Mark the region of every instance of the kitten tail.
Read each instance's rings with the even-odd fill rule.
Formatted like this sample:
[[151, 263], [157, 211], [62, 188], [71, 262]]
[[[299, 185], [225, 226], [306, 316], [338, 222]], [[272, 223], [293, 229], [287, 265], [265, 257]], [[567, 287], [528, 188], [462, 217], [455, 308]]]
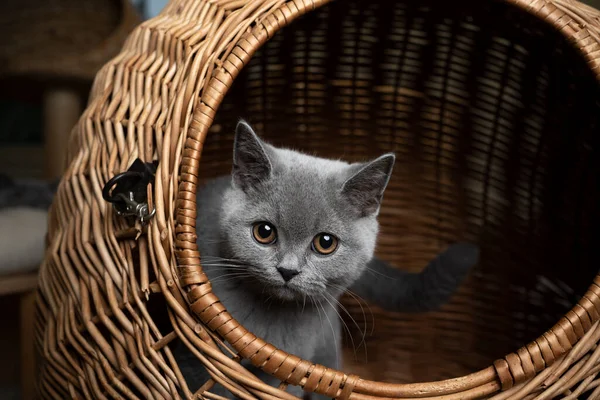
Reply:
[[368, 268], [354, 285], [350, 289], [355, 293], [370, 302], [388, 311], [407, 312], [422, 312], [436, 310], [447, 302], [468, 274], [469, 270], [479, 261], [479, 248], [473, 244], [465, 243], [458, 243], [451, 246], [444, 252], [439, 255], [420, 273], [411, 273], [394, 268], [374, 257], [368, 264]]

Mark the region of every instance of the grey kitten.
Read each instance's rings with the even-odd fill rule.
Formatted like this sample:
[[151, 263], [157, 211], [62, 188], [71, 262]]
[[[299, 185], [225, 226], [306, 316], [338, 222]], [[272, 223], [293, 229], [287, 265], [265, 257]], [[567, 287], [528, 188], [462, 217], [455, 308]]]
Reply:
[[[247, 122], [240, 121], [236, 129], [232, 175], [210, 181], [198, 194], [198, 241], [205, 271], [211, 280], [214, 291], [231, 314], [250, 331], [278, 347], [303, 358], [336, 369], [340, 367], [341, 335], [337, 301], [347, 288], [363, 298], [388, 310], [401, 311], [424, 311], [434, 309], [446, 301], [478, 259], [478, 249], [471, 244], [456, 244], [436, 258], [421, 274], [407, 273], [392, 267], [373, 257], [378, 229], [377, 217], [384, 192], [391, 175], [395, 159], [394, 154], [385, 154], [370, 162], [354, 164], [314, 157], [290, 150], [276, 148], [260, 140]], [[205, 368], [181, 345], [175, 352], [190, 387], [196, 389], [209, 378]], [[273, 385], [280, 384], [275, 379], [245, 363], [255, 373], [266, 382]], [[211, 389], [218, 394], [231, 397], [221, 386]], [[289, 388], [294, 395], [303, 396], [300, 388]]]

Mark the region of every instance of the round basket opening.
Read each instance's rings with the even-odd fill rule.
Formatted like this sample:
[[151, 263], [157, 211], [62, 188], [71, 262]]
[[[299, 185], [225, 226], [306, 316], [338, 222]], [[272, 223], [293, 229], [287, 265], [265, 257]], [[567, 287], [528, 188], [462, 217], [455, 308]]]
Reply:
[[344, 369], [368, 379], [399, 382], [436, 380], [462, 375], [479, 369], [532, 340], [551, 327], [576, 302], [595, 276], [593, 233], [600, 224], [598, 211], [598, 144], [599, 86], [581, 54], [556, 30], [536, 16], [501, 2], [368, 1], [337, 1], [308, 14], [273, 36], [240, 74], [219, 109], [203, 149], [200, 171], [201, 180], [230, 173], [234, 126], [239, 116], [248, 119], [263, 138], [278, 146], [288, 146], [321, 156], [356, 161], [393, 151], [397, 153], [397, 165], [380, 213], [381, 232], [376, 254], [399, 268], [418, 270], [448, 244], [461, 239], [478, 243], [482, 250], [481, 262], [465, 285], [441, 311], [420, 315], [389, 314], [372, 307], [365, 317], [353, 299], [343, 301], [360, 328], [347, 321], [357, 338], [367, 329], [366, 345], [346, 352]]

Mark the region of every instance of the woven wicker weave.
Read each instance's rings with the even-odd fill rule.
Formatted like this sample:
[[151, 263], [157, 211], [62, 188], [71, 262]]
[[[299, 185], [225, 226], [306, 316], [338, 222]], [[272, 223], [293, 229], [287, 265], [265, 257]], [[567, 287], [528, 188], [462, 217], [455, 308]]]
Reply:
[[[69, 165], [51, 212], [48, 255], [42, 268], [37, 335], [43, 356], [39, 389], [44, 398], [190, 398], [196, 393], [213, 400], [211, 380], [201, 388], [187, 387], [172, 356], [172, 345], [186, 345], [209, 369], [216, 380], [241, 398], [290, 399], [282, 389], [289, 383], [336, 398], [363, 400], [375, 398], [470, 399], [485, 397], [520, 399], [577, 398], [583, 392], [600, 397], [600, 325], [600, 291], [595, 240], [600, 221], [597, 205], [600, 198], [600, 107], [600, 13], [575, 1], [522, 0], [396, 1], [173, 0], [160, 15], [134, 30], [121, 53], [98, 73], [89, 103], [69, 142]], [[384, 199], [378, 255], [395, 265], [416, 271], [452, 240], [470, 240], [482, 246], [482, 261], [465, 286], [443, 310], [425, 315], [399, 315], [372, 308], [364, 314], [352, 298], [343, 301], [361, 329], [373, 330], [355, 359], [349, 350], [343, 372], [327, 369], [276, 349], [240, 326], [219, 302], [201, 268], [195, 233], [196, 189], [206, 179], [229, 172], [234, 124], [239, 116], [248, 117], [260, 133], [275, 144], [292, 146], [324, 156], [356, 160], [393, 150], [398, 154], [398, 165]], [[151, 198], [157, 214], [146, 228], [130, 226], [102, 199], [101, 188], [108, 179], [125, 170], [137, 158], [160, 161]], [[239, 365], [239, 359], [217, 345], [222, 342], [284, 382], [280, 388], [268, 387]]]

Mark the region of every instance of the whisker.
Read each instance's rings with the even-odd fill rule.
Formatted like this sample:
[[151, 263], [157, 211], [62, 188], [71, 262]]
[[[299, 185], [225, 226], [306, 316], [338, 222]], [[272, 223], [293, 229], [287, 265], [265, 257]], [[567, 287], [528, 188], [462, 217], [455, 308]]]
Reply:
[[249, 266], [247, 265], [223, 264], [225, 263], [202, 263], [203, 266], [210, 267], [221, 267], [235, 269], [248, 269]]
[[[333, 309], [347, 329], [350, 336], [350, 340], [352, 341], [352, 346], [354, 350], [354, 358], [356, 358], [356, 347], [354, 343], [354, 339], [346, 323], [342, 318], [340, 314], [336, 309], [336, 307], [327, 300], [327, 297], [323, 297], [329, 304]], [[332, 331], [335, 343], [335, 355], [337, 360], [339, 356], [338, 353], [339, 350], [337, 344], [337, 340], [335, 336], [335, 332], [329, 316], [325, 313], [325, 309], [321, 303], [319, 302], [328, 321]], [[316, 273], [320, 275], [324, 283], [327, 281], [319, 269], [315, 266], [313, 262], [307, 259], [306, 261], [308, 265], [310, 265]], [[322, 292], [332, 298], [334, 297], [327, 293], [327, 289]], [[327, 287], [327, 283], [325, 283], [325, 290]], [[323, 340], [325, 340], [325, 336], [323, 334]], [[322, 324], [321, 322], [321, 329], [323, 329]]]
[[[334, 310], [343, 324], [350, 338], [352, 345], [355, 359], [357, 359], [357, 348], [354, 341], [353, 336], [351, 331], [342, 317], [338, 311], [336, 306], [330, 302], [327, 298], [328, 297], [324, 297], [324, 298], [330, 305]], [[341, 305], [337, 300], [330, 295], [325, 292], [328, 296], [332, 298], [336, 303]], [[359, 327], [351, 316], [350, 317], [353, 321], [357, 327]]]
[[201, 257], [201, 260], [208, 259], [216, 260], [233, 262], [244, 263], [242, 260], [236, 259], [227, 258], [216, 256], [215, 256], [206, 255]]
[[240, 278], [248, 278], [251, 276], [247, 275], [235, 275], [233, 276], [223, 276], [212, 279], [211, 280], [212, 283], [221, 283], [231, 281]]
[[317, 311], [318, 312], [321, 329], [320, 328], [323, 338], [324, 343], [325, 341], [325, 337], [323, 325], [323, 321], [320, 310], [315, 299], [311, 296], [309, 296], [309, 298], [314, 307]]
[[264, 300], [265, 304], [267, 304], [267, 309], [270, 309], [270, 305], [269, 300], [271, 300], [272, 296], [271, 294], [267, 299]]
[[251, 274], [243, 273], [236, 273], [232, 274], [227, 274], [216, 277], [210, 280], [212, 283], [221, 282], [219, 283], [227, 282], [232, 280], [246, 277], [251, 278], [252, 276]]
[[207, 255], [201, 257], [201, 264], [209, 266], [216, 266], [227, 265], [233, 268], [238, 267], [251, 267], [257, 269], [259, 268], [255, 265], [245, 261], [237, 259], [227, 258], [216, 256]]
[[397, 278], [391, 277], [374, 269], [367, 266], [366, 265], [365, 269], [370, 272], [377, 275], [384, 277], [388, 279], [395, 280], [393, 281], [397, 280]]
[[306, 304], [306, 295], [307, 294], [303, 293], [303, 305], [302, 309], [301, 314], [303, 314]]
[[336, 354], [336, 360], [340, 359], [339, 358], [339, 353], [338, 355], [339, 349], [339, 348], [337, 344], [337, 340], [335, 332], [335, 330], [333, 327], [333, 325], [328, 315], [327, 314], [325, 309], [321, 302], [319, 302], [319, 304], [323, 310], [323, 312], [328, 321], [330, 325], [334, 341], [335, 350]]
[[216, 243], [220, 244], [221, 243], [225, 243], [229, 241], [225, 240], [215, 240], [199, 239], [202, 243], [216, 244]]
[[[363, 306], [363, 304], [365, 304], [369, 310], [371, 323], [371, 330], [369, 334], [369, 335], [373, 335], [374, 329], [374, 323], [375, 319], [373, 314], [372, 309], [367, 301], [363, 298], [351, 290], [346, 288], [345, 292], [349, 295], [355, 300], [356, 300], [360, 307], [362, 312], [364, 322], [367, 323], [366, 315]], [[365, 324], [365, 335], [366, 333], [366, 326]]]
[[246, 271], [234, 271], [236, 270], [231, 271], [225, 270], [220, 270], [218, 275], [214, 275], [214, 279], [215, 278], [230, 276], [234, 276], [245, 275], [252, 276], [252, 274], [250, 272]]
[[[364, 329], [361, 329], [359, 325], [344, 305], [338, 300], [334, 299], [339, 306], [352, 320], [354, 324], [361, 333], [362, 337], [360, 342], [357, 347], [357, 349], [364, 344], [365, 354], [365, 359], [368, 359], [368, 348], [366, 342], [367, 333], [368, 327], [368, 323], [363, 305], [364, 302], [369, 310], [371, 318], [371, 331], [368, 335], [373, 335], [374, 329], [374, 316], [371, 308], [367, 302], [361, 297], [356, 294], [350, 290], [339, 285], [331, 283], [327, 285], [338, 290], [344, 291], [353, 298], [358, 304], [361, 309], [363, 320], [365, 324]], [[330, 295], [332, 298], [334, 297]]]

